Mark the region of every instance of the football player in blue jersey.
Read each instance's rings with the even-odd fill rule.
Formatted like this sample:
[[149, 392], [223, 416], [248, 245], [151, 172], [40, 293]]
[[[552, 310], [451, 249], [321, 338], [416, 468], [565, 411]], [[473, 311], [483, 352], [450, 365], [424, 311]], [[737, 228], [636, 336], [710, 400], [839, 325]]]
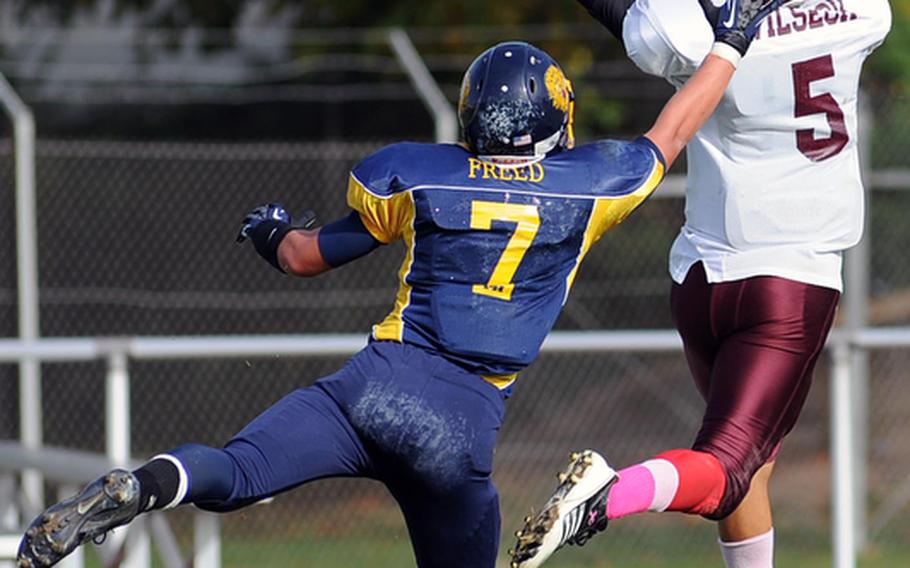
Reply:
[[146, 512], [190, 503], [210, 511], [230, 511], [323, 477], [369, 477], [385, 483], [404, 513], [418, 567], [493, 568], [500, 539], [499, 501], [491, 476], [495, 441], [517, 373], [533, 361], [559, 313], [586, 253], [601, 236], [628, 216], [656, 189], [666, 170], [717, 105], [749, 40], [747, 30], [762, 13], [753, 9], [718, 33], [716, 47], [690, 82], [672, 98], [646, 135], [632, 142], [604, 140], [576, 147], [573, 130], [574, 91], [559, 65], [546, 53], [524, 42], [501, 43], [485, 51], [471, 64], [464, 78], [459, 105], [464, 144], [394, 144], [366, 158], [352, 170], [347, 190], [350, 215], [316, 229], [309, 214], [296, 222], [280, 204], [258, 206], [243, 220], [238, 239], [252, 241], [256, 251], [276, 270], [298, 276], [314, 276], [362, 256], [382, 245], [402, 240], [406, 248], [393, 310], [372, 332], [370, 343], [339, 371], [285, 397], [246, 426], [222, 448], [188, 444], [164, 452], [134, 471], [114, 470], [88, 485], [81, 493], [48, 509], [30, 525], [19, 549], [18, 567], [52, 566], [79, 545]]

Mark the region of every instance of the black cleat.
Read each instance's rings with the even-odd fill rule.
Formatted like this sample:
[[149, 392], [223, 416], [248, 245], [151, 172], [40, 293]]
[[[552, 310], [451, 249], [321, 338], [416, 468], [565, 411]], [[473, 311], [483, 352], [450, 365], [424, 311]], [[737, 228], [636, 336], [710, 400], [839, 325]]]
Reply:
[[20, 544], [17, 557], [17, 568], [33, 568], [53, 566], [87, 540], [102, 539], [107, 532], [130, 521], [138, 514], [139, 502], [139, 482], [131, 472], [120, 469], [115, 469], [90, 484], [77, 496], [54, 505], [36, 518], [28, 528]]
[[515, 533], [517, 540], [516, 548], [509, 551], [511, 559], [510, 568], [536, 568], [542, 564], [557, 550], [566, 544], [582, 546], [595, 534], [605, 529], [607, 525], [606, 509], [609, 490], [618, 479], [618, 475], [597, 452], [586, 450], [580, 453], [573, 453], [568, 468], [558, 476], [560, 484], [538, 515], [526, 517], [524, 527]]

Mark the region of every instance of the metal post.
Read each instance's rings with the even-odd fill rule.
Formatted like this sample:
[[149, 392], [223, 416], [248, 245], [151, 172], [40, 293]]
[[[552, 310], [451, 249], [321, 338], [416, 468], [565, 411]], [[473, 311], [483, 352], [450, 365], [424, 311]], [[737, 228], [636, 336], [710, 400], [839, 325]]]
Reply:
[[[19, 337], [25, 341], [37, 339], [40, 333], [39, 322], [37, 239], [35, 204], [35, 130], [33, 115], [5, 78], [0, 74], [0, 101], [13, 122], [15, 145], [16, 183], [16, 227]], [[20, 432], [22, 444], [28, 448], [39, 449], [43, 443], [40, 363], [32, 357], [24, 357], [20, 363]], [[36, 470], [25, 470], [22, 477], [22, 486], [27, 502], [26, 516], [36, 515], [44, 504], [43, 477]]]
[[453, 143], [458, 141], [458, 121], [456, 113], [429, 71], [406, 32], [399, 27], [389, 32], [389, 40], [394, 53], [405, 70], [423, 102], [434, 117], [436, 141], [442, 143]]
[[106, 417], [106, 438], [105, 443], [106, 453], [112, 463], [118, 466], [128, 466], [131, 452], [130, 429], [130, 391], [127, 361], [126, 355], [120, 351], [108, 355], [108, 366], [106, 380], [106, 395], [105, 399]]
[[[85, 564], [85, 547], [79, 547], [59, 563], [60, 568], [84, 568]], [[82, 488], [72, 485], [61, 485], [60, 489], [61, 495], [74, 495]]]
[[218, 515], [201, 511], [197, 511], [194, 515], [194, 559], [193, 564], [194, 568], [219, 568], [221, 564], [220, 520]]
[[833, 568], [856, 568], [856, 544], [854, 528], [855, 484], [851, 463], [853, 443], [853, 423], [854, 415], [851, 411], [850, 396], [850, 347], [846, 341], [838, 341], [833, 345], [832, 356], [830, 408], [832, 471], [832, 519]]
[[[129, 467], [131, 452], [131, 422], [130, 389], [127, 357], [123, 351], [114, 349], [108, 357], [108, 367], [106, 379], [106, 391], [105, 402], [106, 408], [105, 441], [106, 453], [112, 463], [118, 466]], [[126, 535], [116, 532], [110, 537], [113, 542], [120, 543], [126, 538], [127, 553], [122, 565], [126, 568], [148, 568], [151, 564], [150, 545], [146, 526], [142, 519], [137, 519]]]
[[15, 505], [17, 500], [16, 496], [17, 488], [16, 478], [10, 474], [0, 474], [0, 528], [4, 531], [13, 531], [19, 528], [18, 510]]
[[[865, 548], [867, 537], [867, 502], [870, 370], [868, 350], [854, 346], [850, 351], [850, 395], [854, 429], [851, 457], [855, 487], [854, 519], [853, 524], [857, 550]], [[844, 327], [852, 337], [868, 325], [871, 262], [870, 239], [867, 233], [857, 245], [846, 254], [845, 265]], [[864, 180], [870, 180], [870, 161], [872, 113], [867, 96], [862, 91], [860, 95], [859, 130], [858, 140], [861, 166]], [[865, 195], [866, 222], [871, 202], [871, 188], [867, 188]]]
[[126, 554], [123, 561], [120, 566], [123, 568], [149, 568], [151, 565], [151, 543], [147, 516], [140, 516], [133, 520], [129, 526], [126, 538]]
[[2, 559], [6, 558], [14, 559], [18, 546], [19, 532], [20, 528], [18, 510], [16, 506], [18, 485], [13, 475], [4, 474], [0, 476], [0, 568], [15, 568], [12, 561], [7, 562]]
[[156, 548], [159, 554], [161, 562], [164, 566], [187, 566], [175, 537], [171, 529], [162, 512], [152, 512], [148, 517], [149, 530], [156, 544]]

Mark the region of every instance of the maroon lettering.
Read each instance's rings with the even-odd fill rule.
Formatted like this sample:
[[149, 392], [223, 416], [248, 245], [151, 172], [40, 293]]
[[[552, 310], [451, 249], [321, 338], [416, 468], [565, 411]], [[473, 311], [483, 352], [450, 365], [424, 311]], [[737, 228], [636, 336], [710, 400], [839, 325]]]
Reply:
[[826, 138], [816, 138], [814, 128], [796, 130], [796, 144], [799, 151], [814, 162], [824, 161], [840, 153], [847, 145], [849, 140], [844, 113], [830, 92], [814, 96], [811, 93], [811, 83], [835, 76], [833, 57], [829, 54], [792, 65], [795, 97], [794, 117], [798, 118], [824, 113], [832, 133]]
[[757, 40], [762, 38], [761, 30], [766, 27], [768, 38], [772, 38], [806, 31], [839, 24], [858, 19], [857, 14], [847, 10], [842, 0], [825, 0], [811, 7], [803, 8], [796, 6], [787, 6], [787, 10], [780, 9], [766, 19], [755, 38]]
[[824, 26], [824, 21], [821, 16], [816, 7], [814, 7], [809, 10], [809, 28], [815, 29]]
[[840, 10], [840, 22], [844, 22], [851, 21], [857, 19], [857, 14], [848, 11], [844, 5], [843, 0], [836, 0]]
[[790, 11], [793, 18], [793, 27], [796, 32], [800, 32], [806, 29], [808, 24], [808, 20], [807, 16], [803, 10], [794, 7], [790, 7]]
[[841, 12], [832, 5], [822, 4], [814, 8], [819, 12], [819, 16], [823, 19], [825, 24], [832, 25], [839, 23], [841, 18]]
[[782, 36], [787, 35], [791, 33], [792, 29], [789, 23], [785, 24], [783, 22], [783, 17], [781, 11], [777, 11], [776, 16], [778, 27], [778, 35]]

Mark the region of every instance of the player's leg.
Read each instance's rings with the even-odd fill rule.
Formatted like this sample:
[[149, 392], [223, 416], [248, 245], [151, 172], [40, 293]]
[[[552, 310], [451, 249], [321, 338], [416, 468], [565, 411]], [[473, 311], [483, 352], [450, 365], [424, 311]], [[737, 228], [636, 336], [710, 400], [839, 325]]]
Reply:
[[469, 481], [442, 492], [424, 486], [405, 477], [387, 484], [400, 506], [404, 515], [418, 568], [461, 568], [466, 566], [481, 568], [494, 568], [499, 545], [501, 524], [498, 494], [488, 472], [475, 472]]
[[[808, 393], [812, 371], [831, 325], [838, 297], [836, 291], [777, 278], [764, 277], [707, 287], [702, 279], [687, 279], [673, 304], [698, 312], [696, 330], [708, 325], [713, 336], [724, 338], [716, 352], [706, 393], [707, 407], [701, 430], [692, 449], [675, 449], [620, 471], [616, 481], [610, 468], [592, 468], [581, 473], [578, 486], [602, 487], [581, 504], [559, 511], [559, 519], [543, 529], [546, 534], [556, 531], [564, 534], [555, 547], [546, 546], [544, 537], [523, 544], [520, 536], [517, 566], [535, 567], [564, 543], [573, 543], [573, 535], [604, 529], [607, 520], [648, 511], [678, 511], [719, 520], [731, 514], [746, 495], [752, 476], [772, 455], [776, 447], [793, 426]], [[710, 310], [698, 309], [697, 302], [710, 301]], [[693, 295], [686, 294], [690, 280], [695, 284]], [[530, 528], [540, 527], [539, 515]], [[685, 324], [679, 328], [685, 338], [687, 331]]]
[[712, 320], [716, 335], [725, 338], [715, 360], [703, 423], [692, 450], [710, 453], [722, 463], [726, 478], [726, 489], [717, 509], [705, 516], [714, 519], [723, 519], [733, 512], [745, 496], [754, 473], [772, 457], [784, 437], [794, 426], [808, 394], [815, 365], [833, 321], [839, 293], [834, 290], [774, 277], [758, 277], [736, 282], [729, 282], [712, 285]]
[[388, 371], [377, 370], [352, 410], [352, 422], [371, 449], [378, 478], [384, 482], [400, 505], [406, 521], [418, 566], [422, 568], [494, 568], [500, 536], [499, 498], [491, 479], [494, 448], [504, 411], [504, 398], [500, 391], [479, 377], [439, 357], [409, 346], [379, 343], [372, 346], [377, 352], [377, 358]]
[[768, 492], [768, 486], [775, 462], [769, 462], [760, 468], [753, 477], [748, 493], [738, 507], [729, 516], [718, 522], [720, 548], [727, 568], [773, 568], [774, 535], [770, 502]]
[[[577, 544], [575, 534], [580, 534], [582, 542], [605, 527], [608, 520], [649, 511], [661, 512], [670, 509], [672, 505], [692, 510], [700, 508], [710, 509], [718, 504], [725, 482], [724, 472], [719, 462], [712, 455], [678, 450], [615, 472], [598, 453], [590, 451], [574, 456], [557, 489], [538, 515], [528, 520], [519, 533], [518, 542], [512, 556], [514, 565], [523, 568], [536, 568], [564, 544]], [[691, 320], [704, 323], [701, 327], [691, 326], [684, 335], [687, 359], [699, 391], [706, 397], [713, 361], [719, 346], [712, 332], [705, 307], [710, 304], [710, 290], [699, 263], [693, 270], [685, 284], [688, 296], [681, 304], [691, 316], [702, 314]], [[677, 303], [677, 292], [674, 286], [673, 303]], [[586, 519], [578, 524], [576, 518]]]
[[[768, 495], [768, 484], [776, 455], [776, 450], [768, 462], [753, 477], [747, 496], [732, 514], [718, 523], [721, 551], [728, 568], [771, 568], [773, 555], [773, 536], [771, 507]], [[681, 331], [685, 346], [685, 353], [692, 376], [700, 393], [707, 399], [715, 358], [721, 342], [713, 333], [709, 314], [711, 290], [707, 283], [702, 264], [697, 264], [691, 269], [683, 286], [675, 286], [672, 296], [674, 323]]]
[[[619, 480], [611, 492], [607, 513], [608, 518], [613, 519], [648, 511], [660, 512], [668, 510], [702, 514], [712, 511], [718, 504], [726, 485], [725, 472], [719, 460], [709, 453], [677, 449], [619, 471]], [[684, 343], [686, 360], [697, 388], [704, 398], [708, 398], [716, 360], [723, 344], [717, 337], [711, 317], [713, 290], [707, 281], [702, 264], [693, 265], [683, 285], [674, 285], [671, 294], [671, 313]]]
[[134, 471], [114, 470], [90, 484], [78, 495], [51, 507], [31, 524], [20, 546], [18, 563], [21, 568], [53, 565], [81, 544], [130, 521], [139, 513], [191, 503], [206, 509], [221, 511], [234, 509], [319, 477], [365, 475], [371, 470], [368, 455], [335, 401], [319, 385], [291, 393], [251, 422], [222, 449], [192, 444], [181, 446], [156, 457]]
[[[170, 451], [140, 468], [136, 473], [140, 481], [153, 478], [159, 486], [166, 482], [170, 490], [165, 495], [155, 496], [144, 510], [192, 503], [203, 509], [219, 512], [234, 510], [315, 479], [343, 476], [361, 476], [370, 474], [370, 458], [340, 405], [318, 384], [312, 387], [292, 392], [252, 421], [220, 449], [192, 444], [181, 446]], [[334, 380], [347, 374], [344, 370], [325, 379]], [[177, 493], [172, 495], [175, 480], [178, 487]]]

